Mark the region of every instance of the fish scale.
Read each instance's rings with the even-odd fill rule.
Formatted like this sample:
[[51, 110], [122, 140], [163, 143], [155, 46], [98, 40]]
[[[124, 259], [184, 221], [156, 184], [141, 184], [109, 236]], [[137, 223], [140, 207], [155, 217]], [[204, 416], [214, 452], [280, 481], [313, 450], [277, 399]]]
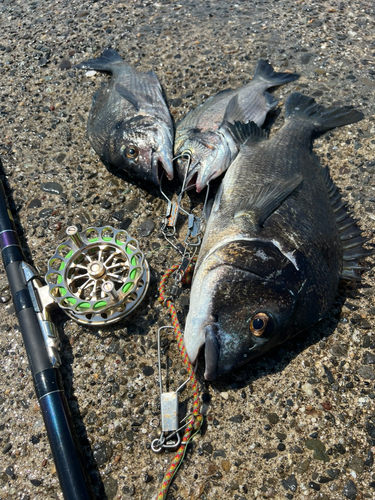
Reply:
[[253, 123], [249, 128], [249, 138], [228, 170], [213, 204], [195, 271], [184, 337], [185, 344], [190, 360], [194, 362], [201, 347], [205, 343], [206, 379], [211, 380], [249, 361], [304, 330], [321, 319], [329, 310], [336, 294], [340, 278], [358, 278], [354, 270], [361, 269], [357, 260], [372, 254], [362, 246], [365, 241], [351, 216], [346, 211], [339, 192], [329, 176], [328, 168], [322, 168], [312, 150], [313, 138], [327, 130], [359, 121], [364, 117], [358, 110], [346, 108], [325, 108], [306, 96], [294, 92], [287, 100], [285, 124], [271, 139]]

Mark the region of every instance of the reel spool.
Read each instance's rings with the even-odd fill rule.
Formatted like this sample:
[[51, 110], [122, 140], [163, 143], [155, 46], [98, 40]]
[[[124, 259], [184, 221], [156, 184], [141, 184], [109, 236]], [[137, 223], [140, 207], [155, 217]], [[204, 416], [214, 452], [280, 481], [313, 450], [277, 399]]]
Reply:
[[135, 239], [130, 237], [126, 230], [117, 230], [109, 226], [98, 228], [93, 226], [79, 233], [77, 226], [69, 226], [66, 231], [69, 239], [58, 246], [54, 255], [49, 261], [46, 277], [50, 295], [57, 304], [73, 319], [80, 323], [98, 325], [109, 324], [121, 320], [137, 307], [144, 297], [147, 291], [150, 279], [150, 273], [148, 264]]

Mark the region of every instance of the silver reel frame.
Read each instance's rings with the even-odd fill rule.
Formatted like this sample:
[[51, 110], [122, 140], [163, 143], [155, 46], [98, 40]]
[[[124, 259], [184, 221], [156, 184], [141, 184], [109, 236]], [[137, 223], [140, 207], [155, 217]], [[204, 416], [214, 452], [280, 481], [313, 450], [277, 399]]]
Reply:
[[110, 226], [100, 227], [90, 227], [79, 233], [77, 226], [69, 226], [66, 232], [70, 238], [58, 246], [53, 256], [48, 263], [48, 270], [45, 278], [49, 288], [49, 294], [58, 305], [73, 319], [79, 323], [97, 325], [110, 324], [119, 321], [135, 309], [143, 299], [147, 291], [150, 279], [149, 267], [143, 253], [139, 248], [137, 241], [124, 230], [117, 230]]

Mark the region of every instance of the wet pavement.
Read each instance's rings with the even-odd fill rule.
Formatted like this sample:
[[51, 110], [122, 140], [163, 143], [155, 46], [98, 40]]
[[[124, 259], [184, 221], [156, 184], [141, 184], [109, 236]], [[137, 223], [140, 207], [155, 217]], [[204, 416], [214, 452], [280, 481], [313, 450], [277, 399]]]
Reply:
[[[86, 124], [94, 93], [109, 77], [74, 69], [74, 65], [98, 54], [111, 45], [126, 61], [144, 71], [156, 70], [176, 122], [209, 95], [248, 82], [260, 57], [267, 59], [278, 71], [298, 71], [300, 80], [274, 92], [282, 104], [290, 92], [298, 90], [326, 105], [354, 105], [366, 114], [362, 122], [330, 132], [315, 142], [314, 148], [323, 165], [329, 164], [332, 175], [367, 238], [373, 241], [375, 213], [375, 38], [373, 2], [309, 1], [202, 2], [28, 1], [1, 0], [0, 5], [0, 156], [14, 203], [13, 211], [28, 258], [43, 273], [69, 225], [79, 223], [82, 227], [110, 225], [126, 230], [139, 241], [151, 267], [151, 285], [142, 306], [119, 324], [100, 328], [78, 325], [61, 312], [54, 317], [60, 333], [64, 383], [68, 400], [98, 499], [152, 499], [173, 454], [154, 455], [148, 446], [156, 434], [149, 422], [159, 415], [156, 338], [158, 327], [171, 323], [166, 310], [157, 300], [157, 284], [164, 271], [178, 260], [178, 254], [161, 236], [160, 225], [167, 203], [154, 187], [132, 183], [126, 176], [109, 172], [91, 148], [86, 136]], [[198, 372], [205, 423], [201, 437], [193, 439], [167, 499], [319, 499], [323, 500], [375, 498], [373, 455], [375, 444], [375, 315], [373, 258], [368, 258], [361, 282], [342, 284], [329, 316], [312, 329], [255, 362], [213, 383], [204, 382], [202, 368]], [[46, 500], [62, 497], [3, 267], [0, 272], [0, 499]], [[187, 375], [171, 333], [165, 335], [163, 351], [168, 357], [170, 387], [177, 387]], [[188, 308], [189, 287], [184, 287], [176, 305], [182, 324]], [[189, 387], [181, 394], [181, 414], [190, 407], [192, 395]], [[282, 105], [271, 134], [281, 126], [284, 112]], [[169, 194], [180, 187], [178, 181], [165, 186]], [[204, 199], [194, 196], [190, 202], [199, 209]]]

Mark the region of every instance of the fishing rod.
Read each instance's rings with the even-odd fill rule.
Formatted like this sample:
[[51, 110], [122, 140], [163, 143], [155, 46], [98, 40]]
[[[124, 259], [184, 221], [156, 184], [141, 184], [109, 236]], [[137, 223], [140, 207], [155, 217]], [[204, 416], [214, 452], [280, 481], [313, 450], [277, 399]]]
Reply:
[[58, 337], [55, 325], [51, 322], [48, 307], [44, 306], [38, 291], [42, 286], [40, 279], [33, 267], [28, 264], [21, 248], [13, 220], [12, 214], [7, 205], [4, 184], [0, 180], [0, 245], [4, 265], [8, 279], [15, 309], [27, 354], [37, 397], [41, 409], [61, 488], [65, 500], [91, 500], [95, 498], [87, 473], [83, 464], [82, 457], [64, 390], [59, 369], [61, 362], [58, 350]]
[[[61, 363], [57, 330], [51, 319], [52, 310], [59, 307], [72, 319], [79, 323], [87, 325], [106, 325], [119, 321], [132, 312], [144, 298], [150, 282], [150, 269], [137, 241], [124, 230], [111, 227], [90, 227], [82, 231], [76, 226], [69, 226], [66, 231], [68, 239], [59, 245], [48, 263], [48, 268], [44, 281], [26, 260], [20, 245], [3, 183], [0, 180], [0, 248], [31, 371], [36, 392], [42, 413], [62, 492], [65, 500], [96, 500], [86, 472], [62, 383], [59, 367]], [[187, 381], [174, 393], [161, 393], [161, 402], [163, 423], [161, 437], [153, 442], [152, 451], [159, 452], [165, 448], [175, 449], [181, 443], [182, 447], [178, 454], [178, 462], [183, 459], [185, 447], [194, 426], [195, 431], [200, 427], [201, 419], [193, 426], [192, 422], [178, 426], [178, 392]], [[188, 213], [189, 225], [183, 261], [189, 263], [187, 247], [192, 246], [195, 252], [200, 240], [200, 219]], [[168, 481], [163, 481], [162, 489], [166, 493], [173, 475], [168, 471]], [[178, 433], [187, 426], [182, 442]], [[171, 420], [168, 416], [170, 408], [176, 411]], [[194, 415], [200, 402], [196, 398]], [[159, 365], [160, 369], [160, 336], [159, 332]], [[179, 265], [180, 275], [183, 268]]]
[[7, 198], [4, 186], [0, 179], [0, 248], [31, 371], [61, 487], [65, 500], [91, 500], [95, 498], [83, 461], [64, 390], [59, 369], [61, 362], [58, 349], [59, 341], [56, 327], [51, 320], [51, 311], [59, 307], [71, 318], [80, 324], [105, 325], [119, 321], [132, 312], [144, 298], [150, 282], [150, 268], [137, 242], [124, 230], [118, 230], [111, 227], [90, 227], [81, 232], [77, 226], [69, 226], [66, 231], [68, 240], [60, 244], [48, 263], [48, 270], [44, 281], [27, 261], [21, 248], [11, 212], [7, 204]]

